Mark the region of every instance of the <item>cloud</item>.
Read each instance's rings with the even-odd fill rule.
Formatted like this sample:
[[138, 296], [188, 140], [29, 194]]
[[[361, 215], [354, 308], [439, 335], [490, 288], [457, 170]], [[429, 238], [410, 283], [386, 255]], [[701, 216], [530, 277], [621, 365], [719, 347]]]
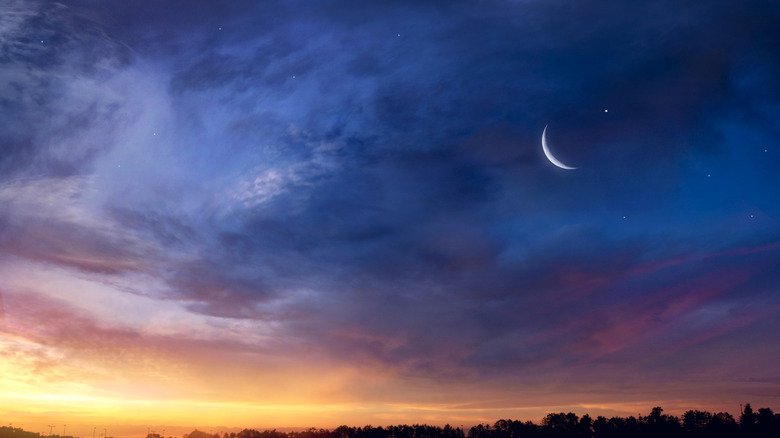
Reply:
[[83, 197], [87, 197], [93, 182], [90, 178], [75, 176], [66, 178], [30, 179], [18, 180], [0, 185], [0, 198], [6, 207], [4, 219], [0, 228], [0, 244], [6, 256], [14, 256], [68, 266], [88, 272], [117, 273], [142, 270], [147, 264], [138, 256], [148, 251], [143, 242], [134, 239], [108, 222], [103, 220], [83, 204]]
[[62, 5], [51, 5], [34, 2], [12, 2], [2, 27], [4, 43], [2, 50], [3, 72], [0, 76], [0, 93], [3, 105], [1, 120], [4, 126], [0, 136], [5, 152], [0, 163], [4, 179], [33, 174], [65, 176], [81, 173], [95, 155], [104, 151], [112, 131], [110, 127], [121, 113], [121, 101], [105, 87], [104, 82], [129, 62], [129, 54], [125, 47], [105, 35], [99, 26]]
[[[510, 380], [512, 389], [563, 382], [645, 381], [701, 367], [719, 351], [715, 343], [742, 344], [747, 354], [701, 372], [714, 380], [733, 376], [765, 347], [748, 334], [773, 329], [776, 239], [769, 188], [749, 192], [768, 213], [748, 223], [746, 189], [774, 181], [764, 161], [738, 140], [744, 135], [771, 145], [775, 105], [757, 90], [775, 91], [770, 21], [762, 19], [749, 30], [729, 17], [777, 14], [774, 8], [718, 4], [710, 8], [655, 3], [640, 6], [608, 1], [586, 6], [561, 2], [507, 2], [397, 5], [336, 2], [325, 7], [165, 2], [160, 8], [139, 8], [124, 2], [74, 2], [71, 7], [12, 3], [0, 20], [5, 67], [0, 75], [4, 153], [0, 160], [0, 246], [5, 258], [30, 275], [52, 272], [81, 298], [56, 295], [56, 280], [36, 288], [16, 273], [11, 283], [29, 288], [4, 293], [5, 314], [21, 337], [45, 349], [29, 356], [44, 372], [60, 353], [80, 364], [107, 353], [109, 366], [127, 360], [142, 374], [160, 359], [172, 367], [185, 367], [199, 381], [238, 384], [239, 376], [203, 377], [221, 361], [202, 357], [216, 352], [235, 362], [235, 370], [270, 367], [269, 376], [300, 360], [300, 370], [320, 361], [335, 367], [333, 381], [318, 390], [336, 395], [356, 374], [380, 388], [382, 379], [493, 385]], [[568, 175], [549, 168], [539, 152], [540, 128], [550, 122], [550, 139], [581, 169]], [[127, 315], [113, 322], [79, 299], [92, 296], [126, 303]], [[34, 327], [35, 315], [45, 315], [51, 324]], [[726, 29], [723, 37], [711, 34], [717, 25]]]

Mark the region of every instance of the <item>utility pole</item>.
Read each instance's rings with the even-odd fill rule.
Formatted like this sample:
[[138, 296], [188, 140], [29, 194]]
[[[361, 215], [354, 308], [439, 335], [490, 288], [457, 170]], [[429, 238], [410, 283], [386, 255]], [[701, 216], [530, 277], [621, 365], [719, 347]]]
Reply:
[[95, 436], [96, 426], [93, 426], [93, 438], [95, 438]]
[[55, 425], [48, 425], [49, 428], [50, 426], [50, 431], [49, 436], [53, 435], [52, 434], [52, 430]]
[[63, 438], [65, 435], [66, 426], [64, 423], [63, 426]]

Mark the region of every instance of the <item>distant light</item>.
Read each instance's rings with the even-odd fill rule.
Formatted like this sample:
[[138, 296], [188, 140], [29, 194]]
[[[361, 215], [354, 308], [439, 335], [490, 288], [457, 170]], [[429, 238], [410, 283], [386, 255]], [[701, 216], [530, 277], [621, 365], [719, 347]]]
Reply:
[[396, 35], [399, 37], [402, 35], [400, 33]]
[[604, 112], [607, 113], [608, 111], [608, 109], [605, 109]]

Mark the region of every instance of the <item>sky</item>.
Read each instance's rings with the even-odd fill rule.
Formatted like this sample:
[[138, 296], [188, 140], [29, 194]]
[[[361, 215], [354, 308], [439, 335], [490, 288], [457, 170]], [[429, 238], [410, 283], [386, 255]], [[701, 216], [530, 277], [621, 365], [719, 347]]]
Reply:
[[[116, 436], [143, 436], [149, 427], [263, 428], [416, 423], [466, 425], [506, 418], [534, 421], [559, 410], [610, 416], [647, 414], [654, 405], [678, 415], [689, 408], [738, 413], [740, 402], [780, 410], [780, 121], [780, 3], [766, 0], [688, 2], [603, 0], [339, 1], [72, 0], [68, 1], [4, 0], [0, 8], [0, 414], [3, 421], [35, 431], [90, 435], [96, 427]], [[551, 157], [576, 170], [557, 168], [542, 150], [543, 131]]]

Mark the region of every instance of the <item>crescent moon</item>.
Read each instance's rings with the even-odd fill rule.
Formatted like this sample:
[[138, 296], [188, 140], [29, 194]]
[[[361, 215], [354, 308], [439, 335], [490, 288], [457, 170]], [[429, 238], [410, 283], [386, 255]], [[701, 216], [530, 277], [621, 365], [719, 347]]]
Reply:
[[568, 166], [567, 166], [554, 157], [550, 151], [547, 145], [546, 138], [546, 133], [547, 125], [546, 125], [543, 132], [541, 141], [544, 154], [551, 163], [560, 168], [568, 170], [573, 170], [577, 168]]

